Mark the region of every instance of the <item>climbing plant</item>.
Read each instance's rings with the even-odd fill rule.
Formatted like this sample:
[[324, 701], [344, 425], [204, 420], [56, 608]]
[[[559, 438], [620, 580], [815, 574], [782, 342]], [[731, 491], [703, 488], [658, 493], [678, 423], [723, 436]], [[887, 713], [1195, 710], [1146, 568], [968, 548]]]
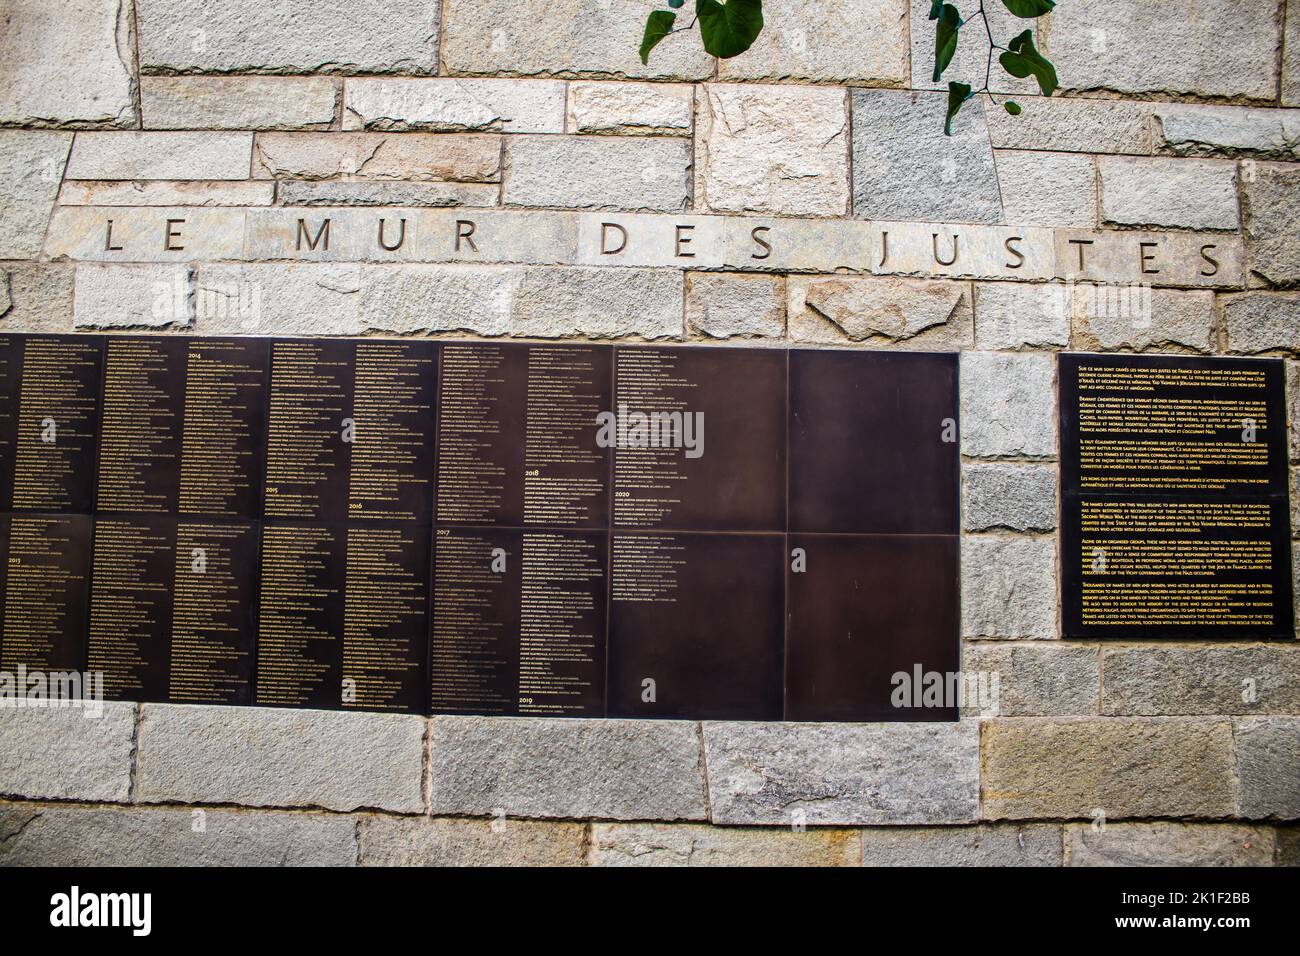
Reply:
[[[995, 51], [1002, 70], [1020, 80], [1032, 76], [1044, 96], [1050, 96], [1059, 86], [1054, 66], [1034, 45], [1032, 28], [1026, 29], [1002, 45], [995, 40], [985, 5], [995, 0], [964, 0], [979, 3], [971, 21], [964, 20], [956, 3], [932, 0], [928, 19], [935, 24], [933, 80], [939, 83], [954, 57], [963, 27], [976, 20], [982, 22], [989, 46], [983, 83], [949, 80], [945, 133], [951, 135], [952, 122], [964, 104], [979, 94], [987, 95], [992, 102], [998, 103], [990, 87]], [[698, 24], [705, 51], [724, 60], [748, 51], [763, 29], [762, 0], [696, 0], [694, 17], [686, 26], [676, 26], [678, 13], [687, 0], [666, 0], [669, 9], [650, 12], [640, 48], [641, 61], [646, 64], [653, 49], [672, 34], [691, 31]], [[999, 0], [1017, 19], [1032, 20], [1052, 10], [1057, 0]], [[999, 104], [1011, 115], [1020, 115], [1023, 107], [1012, 99]]]

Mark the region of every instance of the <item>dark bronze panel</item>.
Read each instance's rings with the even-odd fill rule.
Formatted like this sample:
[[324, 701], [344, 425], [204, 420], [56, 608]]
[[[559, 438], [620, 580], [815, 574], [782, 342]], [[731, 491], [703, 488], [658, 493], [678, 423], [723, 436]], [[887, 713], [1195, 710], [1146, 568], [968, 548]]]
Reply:
[[79, 515], [16, 514], [9, 517], [7, 565], [4, 596], [3, 631], [0, 635], [0, 669], [11, 672], [21, 665], [32, 671], [85, 671], [87, 657], [88, 593], [90, 573], [92, 518]]

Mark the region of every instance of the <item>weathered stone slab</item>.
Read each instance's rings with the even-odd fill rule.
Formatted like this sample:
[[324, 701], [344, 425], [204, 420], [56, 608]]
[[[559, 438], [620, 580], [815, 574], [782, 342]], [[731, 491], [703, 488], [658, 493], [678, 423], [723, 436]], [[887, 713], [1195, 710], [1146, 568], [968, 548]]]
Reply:
[[292, 335], [361, 335], [365, 330], [363, 315], [364, 288], [363, 267], [351, 263], [215, 264], [201, 263], [197, 271], [195, 298], [195, 330], [201, 334]]
[[1023, 108], [1021, 115], [1012, 117], [1003, 110], [989, 110], [986, 115], [990, 138], [994, 147], [1033, 150], [1050, 150], [1090, 153], [1146, 155], [1153, 151], [1152, 104], [1140, 102], [1073, 98], [1054, 95], [1050, 98], [1036, 97], [1020, 101]]
[[1239, 792], [1238, 815], [1248, 819], [1294, 820], [1300, 818], [1300, 717], [1251, 717], [1234, 721], [1234, 734]]
[[1275, 843], [1274, 834], [1270, 829], [1234, 825], [1157, 823], [1108, 823], [1101, 827], [1085, 824], [1071, 824], [1064, 827], [1068, 865], [1074, 867], [1115, 866], [1130, 867], [1165, 867], [1174, 866], [1197, 867], [1272, 866]]
[[1300, 354], [1300, 293], [1284, 294], [1247, 293], [1222, 299], [1223, 316], [1229, 351], [1240, 354]]
[[1055, 357], [1049, 354], [1015, 354], [988, 352], [966, 352], [961, 357], [960, 380], [961, 410], [961, 450], [964, 455], [986, 458], [1028, 457], [1044, 458], [1056, 455], [1056, 411], [1054, 399]]
[[197, 260], [239, 259], [244, 256], [246, 212], [243, 208], [62, 206], [55, 209], [51, 219], [44, 253], [51, 258], [113, 262], [185, 262]]
[[362, 817], [359, 826], [360, 864], [364, 866], [582, 866], [585, 861], [585, 825], [572, 823], [518, 820], [499, 818], [491, 821], [459, 819], [397, 818], [379, 815]]
[[[1300, 460], [1300, 362], [1292, 361], [1286, 361], [1287, 372], [1288, 422], [1290, 433], [1290, 457], [1292, 461]], [[1300, 529], [1293, 528], [1293, 537]]]
[[863, 864], [869, 866], [961, 866], [984, 867], [1021, 866], [1053, 867], [1062, 865], [1062, 835], [1059, 826], [1044, 824], [1024, 825], [986, 825], [951, 827], [870, 828], [861, 831]]
[[1242, 186], [1242, 208], [1250, 271], [1268, 282], [1280, 285], [1300, 285], [1300, 246], [1295, 225], [1300, 218], [1300, 165], [1288, 164], [1254, 163], [1244, 172]]
[[1059, 348], [1069, 344], [1070, 336], [1069, 287], [1058, 284], [1025, 284], [1009, 282], [981, 282], [975, 284], [975, 320], [976, 342], [981, 349], [1016, 350], [1027, 348]]
[[1191, 104], [1160, 104], [1155, 109], [1157, 140], [1162, 150], [1184, 156], [1205, 156], [1209, 155], [1246, 156], [1287, 160], [1300, 158], [1300, 117], [1291, 111], [1240, 107]]
[[193, 322], [192, 269], [185, 264], [115, 264], [81, 263], [76, 267], [74, 323], [79, 329], [146, 328], [153, 329], [189, 327]]
[[976, 721], [954, 723], [827, 724], [704, 722], [703, 733], [713, 822], [717, 824], [831, 825], [968, 823], [976, 817], [979, 791], [979, 735]]
[[206, 129], [241, 130], [296, 130], [327, 129], [333, 123], [339, 87], [338, 81], [324, 77], [230, 77], [146, 76], [141, 78], [142, 113], [145, 129], [162, 130]]
[[878, 236], [875, 224], [845, 220], [826, 220], [744, 217], [724, 217], [723, 224], [726, 248], [725, 268], [752, 271], [809, 272], [870, 272], [872, 265], [880, 256], [872, 250]]
[[952, 123], [952, 136], [943, 133], [947, 94], [861, 89], [853, 91], [853, 215], [859, 218], [937, 222], [997, 223], [1004, 220], [997, 173], [985, 123], [982, 99], [969, 103]]
[[132, 749], [136, 707], [132, 704], [103, 702], [100, 717], [80, 708], [0, 707], [0, 795], [38, 799], [106, 801], [126, 802], [130, 794]]
[[8, 0], [5, 5], [5, 29], [0, 35], [0, 122], [27, 125], [97, 124], [124, 125], [133, 120], [132, 81], [131, 6], [114, 0], [64, 0], [56, 5], [44, 0]]
[[1050, 465], [1035, 465], [971, 462], [962, 466], [963, 527], [969, 531], [985, 531], [999, 529], [1018, 531], [1049, 531], [1055, 529], [1057, 522], [1057, 491], [1056, 468]]
[[1289, 714], [1300, 710], [1300, 648], [1281, 645], [1210, 645], [1206, 646], [1136, 647], [1103, 647], [1104, 681], [1101, 713], [1111, 715], [1165, 716], [1176, 715]]
[[142, 0], [138, 10], [141, 68], [147, 71], [238, 73], [393, 73], [430, 74], [438, 72], [439, 5], [417, 0], [352, 0], [345, 4], [322, 5], [318, 0], [277, 0], [273, 3], [240, 0], [215, 4], [205, 0]]
[[[975, 7], [960, 10], [970, 25], [961, 30], [958, 45], [951, 63], [938, 82], [933, 77], [935, 60], [936, 22], [929, 19], [931, 0], [909, 0], [910, 12], [911, 79], [909, 86], [917, 90], [947, 90], [948, 81], [968, 82], [974, 89], [983, 86], [989, 50], [988, 37], [983, 24], [974, 17]], [[1005, 48], [1012, 37], [1036, 25], [1037, 21], [1023, 20], [1011, 14], [1001, 2], [983, 4], [994, 40]], [[1036, 94], [1039, 88], [1032, 79], [1016, 79], [1003, 72], [996, 64], [996, 52], [989, 85], [995, 93]]]
[[768, 828], [730, 828], [693, 824], [601, 824], [593, 824], [591, 858], [592, 865], [625, 867], [668, 866], [854, 866], [860, 859], [860, 839], [856, 830], [815, 829], [798, 831]]
[[246, 206], [271, 205], [275, 200], [275, 184], [269, 181], [166, 181], [132, 180], [126, 181], [70, 180], [63, 183], [58, 195], [59, 205], [118, 206]]
[[64, 807], [28, 804], [0, 804], [0, 866], [118, 867], [182, 866], [353, 866], [356, 860], [356, 824], [350, 818], [334, 815], [216, 810]]
[[695, 188], [696, 207], [718, 212], [824, 216], [844, 216], [849, 202], [847, 139], [849, 130], [848, 105], [843, 90], [805, 86], [708, 84], [697, 89], [696, 181]]
[[0, 265], [0, 327], [10, 331], [51, 332], [72, 332], [73, 296], [73, 269], [66, 265], [28, 262]]
[[684, 274], [676, 270], [576, 268], [527, 268], [522, 271], [512, 304], [511, 327], [513, 335], [546, 338], [615, 338], [638, 336], [648, 339], [682, 338], [683, 334]]
[[1281, 90], [1281, 105], [1291, 107], [1300, 106], [1300, 15], [1297, 15], [1296, 0], [1287, 0], [1284, 46], [1282, 61]]
[[585, 214], [578, 217], [578, 263], [588, 265], [607, 265], [664, 266], [699, 269], [718, 268], [726, 263], [726, 228], [728, 221], [725, 217], [684, 215], [662, 216], [610, 213], [606, 214]]
[[1240, 238], [1228, 235], [1133, 231], [1087, 231], [1059, 229], [1055, 232], [1056, 251], [1056, 274], [1058, 278], [1107, 283], [1143, 283], [1152, 285], [1218, 288], [1242, 288], [1245, 253]]
[[444, 716], [433, 718], [429, 751], [431, 813], [519, 817], [675, 820], [702, 820], [706, 815], [704, 779], [697, 724], [677, 721], [581, 720]]
[[421, 773], [425, 719], [403, 715], [232, 707], [146, 704], [142, 706], [138, 736], [136, 783], [139, 802], [217, 803], [250, 806], [316, 807], [342, 811], [371, 808], [408, 813], [422, 812]]
[[241, 132], [163, 131], [147, 132], [111, 131], [77, 133], [67, 165], [67, 178], [72, 179], [103, 180], [240, 180], [248, 178], [253, 134]]
[[490, 336], [509, 334], [521, 276], [520, 270], [509, 266], [435, 265], [407, 265], [399, 267], [377, 267], [362, 269], [358, 322], [368, 331], [403, 334], [434, 332], [459, 332]]
[[851, 344], [871, 348], [897, 348], [927, 350], [953, 350], [972, 347], [974, 339], [970, 283], [942, 280], [930, 280], [887, 277], [789, 277], [788, 282], [789, 335], [794, 341], [833, 344]]
[[1029, 281], [1053, 277], [1052, 230], [1038, 227], [986, 226], [946, 223], [874, 222], [873, 256], [871, 268], [876, 274], [895, 273], [966, 278], [1003, 278]]
[[1167, 817], [1172, 818], [1233, 816], [1235, 808], [1232, 759], [1232, 734], [1229, 722], [1204, 719], [1090, 719], [1012, 718], [983, 722], [983, 815], [986, 819]]
[[1232, 230], [1239, 226], [1235, 163], [1207, 160], [1104, 156], [1099, 159], [1101, 190], [1101, 214], [1104, 222], [1133, 226]]
[[[965, 675], [989, 675], [982, 686], [997, 687], [995, 708], [982, 707], [980, 701], [969, 701], [966, 710], [972, 716], [1091, 716], [1097, 714], [1100, 682], [1099, 654], [1096, 647], [1058, 642], [1043, 642], [1013, 645], [987, 641], [968, 641], [963, 644], [962, 670]], [[993, 683], [992, 674], [997, 674], [997, 683]]]
[[1185, 351], [1208, 353], [1215, 350], [1214, 294], [1209, 291], [1189, 291], [1154, 289], [1141, 285], [1113, 286], [1081, 283], [1070, 287], [1070, 308], [1076, 348], [1092, 351], [1122, 350], [1129, 351]]
[[1092, 157], [1064, 153], [1000, 150], [996, 152], [997, 174], [1006, 222], [1017, 224], [1093, 228], [1098, 225], [1096, 173]]
[[780, 277], [746, 274], [715, 274], [689, 271], [686, 275], [685, 298], [685, 312], [687, 331], [715, 339], [746, 338], [780, 338], [784, 336], [786, 323], [785, 281]]
[[534, 80], [434, 78], [372, 78], [346, 80], [342, 128], [349, 130], [380, 130], [501, 131], [513, 133], [563, 133], [565, 123], [565, 83], [557, 81]]
[[1056, 575], [1056, 548], [1054, 538], [996, 535], [964, 535], [962, 541], [961, 575], [963, 635], [970, 638], [1033, 639], [1055, 639], [1058, 635], [1058, 593]]
[[277, 184], [253, 182], [249, 185], [265, 185], [273, 188], [278, 195], [280, 204], [286, 206], [377, 206], [444, 207], [458, 206], [489, 207], [496, 206], [501, 192], [498, 184], [345, 180], [302, 181], [298, 180], [279, 180]]
[[34, 258], [39, 253], [63, 173], [72, 137], [68, 134], [52, 132], [0, 131], [0, 259]]
[[579, 133], [604, 133], [626, 135], [689, 135], [693, 127], [694, 95], [693, 86], [680, 84], [609, 82], [574, 82], [569, 84], [567, 115], [568, 131]]
[[500, 177], [500, 141], [498, 136], [485, 134], [461, 134], [336, 132], [327, 134], [305, 133], [259, 133], [255, 141], [252, 166], [252, 178], [305, 179], [357, 178], [361, 179], [470, 182], [495, 182]]
[[679, 138], [627, 139], [616, 137], [579, 137], [521, 136], [506, 139], [506, 170], [503, 205], [513, 206], [662, 211], [684, 209], [689, 201], [690, 143]]

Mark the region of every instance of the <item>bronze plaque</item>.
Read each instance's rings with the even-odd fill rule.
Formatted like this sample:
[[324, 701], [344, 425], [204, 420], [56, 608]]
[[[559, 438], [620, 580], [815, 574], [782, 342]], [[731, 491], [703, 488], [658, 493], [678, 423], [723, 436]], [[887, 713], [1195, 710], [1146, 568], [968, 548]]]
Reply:
[[21, 666], [30, 671], [85, 671], [87, 658], [88, 592], [90, 573], [92, 518], [82, 515], [12, 514], [8, 518], [3, 628], [0, 632], [0, 668], [11, 673]]

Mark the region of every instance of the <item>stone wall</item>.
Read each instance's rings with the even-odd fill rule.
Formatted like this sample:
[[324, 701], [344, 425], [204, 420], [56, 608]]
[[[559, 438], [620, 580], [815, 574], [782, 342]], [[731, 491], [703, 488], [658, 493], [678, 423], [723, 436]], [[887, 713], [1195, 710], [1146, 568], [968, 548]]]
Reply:
[[[1291, 644], [1063, 641], [1058, 623], [1055, 353], [1066, 349], [1285, 357], [1295, 425], [1300, 414], [1300, 0], [1064, 0], [1036, 29], [1065, 86], [1050, 100], [1009, 81], [1024, 115], [972, 103], [943, 137], [944, 97], [930, 81], [928, 0], [768, 1], [766, 33], [748, 54], [715, 63], [689, 34], [669, 38], [643, 67], [635, 53], [648, 1], [516, 0], [4, 0], [0, 60], [0, 331], [151, 330], [164, 334], [450, 335], [961, 351], [963, 490], [963, 668], [1000, 674], [1000, 711], [950, 724], [812, 725], [433, 717], [115, 704], [98, 721], [70, 712], [0, 709], [0, 863], [426, 863], [699, 864], [719, 863], [1296, 864], [1300, 848], [1300, 648]], [[966, 37], [953, 70], [973, 74], [985, 55]], [[410, 239], [392, 251], [374, 241], [382, 218], [392, 240], [403, 218]], [[313, 235], [330, 219], [329, 247], [301, 242], [300, 217]], [[1136, 291], [1143, 307], [1107, 308], [1108, 294]]]

